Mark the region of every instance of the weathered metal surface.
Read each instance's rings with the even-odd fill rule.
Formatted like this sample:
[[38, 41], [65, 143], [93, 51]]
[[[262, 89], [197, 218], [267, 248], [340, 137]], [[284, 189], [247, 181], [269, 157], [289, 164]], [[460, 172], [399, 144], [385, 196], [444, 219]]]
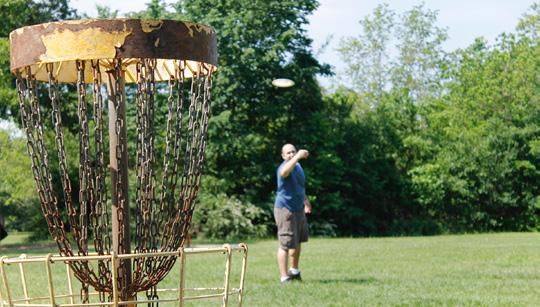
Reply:
[[[122, 62], [126, 71], [126, 82], [135, 82], [136, 66], [140, 59], [149, 58], [156, 59], [156, 81], [168, 80], [181, 60], [188, 68], [186, 77], [199, 73], [205, 73], [215, 70], [217, 63], [217, 42], [215, 32], [211, 27], [189, 22], [166, 20], [151, 20], [123, 19], [101, 20], [92, 19], [46, 23], [20, 28], [10, 33], [11, 57], [11, 69], [14, 73], [18, 69], [30, 66], [32, 73], [38, 81], [46, 81], [48, 76], [44, 65], [52, 62], [55, 79], [59, 82], [76, 82], [76, 60], [101, 60], [102, 72], [112, 69], [112, 59], [129, 59]], [[85, 81], [92, 81], [91, 65], [86, 65]]]

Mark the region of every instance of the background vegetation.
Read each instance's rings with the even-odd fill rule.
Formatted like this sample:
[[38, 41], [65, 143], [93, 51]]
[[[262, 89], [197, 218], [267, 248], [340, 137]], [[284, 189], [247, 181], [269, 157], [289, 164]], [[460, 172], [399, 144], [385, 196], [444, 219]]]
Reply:
[[[349, 69], [338, 74], [316, 59], [304, 27], [318, 3], [312, 0], [201, 0], [179, 1], [171, 7], [158, 0], [152, 0], [145, 11], [129, 13], [129, 17], [186, 19], [212, 25], [218, 34], [220, 68], [214, 80], [212, 118], [210, 124], [205, 175], [194, 223], [195, 235], [210, 238], [261, 236], [273, 232], [271, 214], [275, 185], [275, 169], [280, 162], [279, 151], [283, 143], [290, 142], [311, 151], [310, 158], [302, 162], [308, 177], [307, 190], [314, 207], [310, 220], [313, 233], [323, 235], [391, 235], [489, 231], [535, 231], [540, 227], [540, 91], [539, 4], [532, 4], [512, 33], [502, 33], [492, 46], [480, 38], [464, 49], [446, 52], [442, 48], [447, 33], [437, 25], [437, 14], [420, 4], [399, 15], [387, 5], [381, 5], [359, 23], [358, 36], [342, 39], [340, 51]], [[5, 216], [8, 229], [44, 233], [23, 140], [18, 132], [2, 130], [0, 135], [0, 213]], [[79, 17], [66, 0], [2, 0], [0, 9], [0, 118], [18, 123], [18, 107], [13, 80], [9, 72], [9, 32], [21, 26], [47, 21]], [[297, 86], [287, 89], [272, 88], [270, 81], [278, 76], [292, 78]], [[322, 89], [315, 77], [335, 74], [333, 89]], [[64, 120], [70, 131], [76, 131], [77, 120], [68, 114]], [[114, 17], [119, 13], [100, 6], [99, 17]], [[77, 144], [68, 147], [68, 158], [76, 163]], [[74, 167], [71, 175], [78, 176]]]

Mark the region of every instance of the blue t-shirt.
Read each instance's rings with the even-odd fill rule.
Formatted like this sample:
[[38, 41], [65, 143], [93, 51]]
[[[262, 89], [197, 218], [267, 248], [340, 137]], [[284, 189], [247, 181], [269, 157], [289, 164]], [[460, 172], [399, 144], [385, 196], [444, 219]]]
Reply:
[[286, 208], [292, 212], [295, 212], [304, 210], [305, 188], [305, 177], [304, 172], [300, 164], [296, 163], [295, 167], [287, 177], [280, 176], [280, 171], [286, 162], [285, 160], [279, 167], [277, 171], [277, 194], [275, 202], [275, 208]]

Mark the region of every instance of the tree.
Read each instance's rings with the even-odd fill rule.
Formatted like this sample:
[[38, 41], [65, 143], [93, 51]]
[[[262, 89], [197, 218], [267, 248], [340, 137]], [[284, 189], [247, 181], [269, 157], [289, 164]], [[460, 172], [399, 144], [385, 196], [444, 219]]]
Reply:
[[169, 5], [163, 0], [151, 0], [150, 2], [146, 3], [147, 7], [145, 10], [138, 12], [131, 12], [125, 15], [130, 18], [153, 19], [179, 19], [180, 15], [176, 12], [171, 12], [168, 8]]
[[379, 104], [384, 92], [393, 90], [406, 90], [406, 95], [411, 96], [415, 103], [419, 103], [428, 96], [439, 95], [445, 54], [442, 50], [442, 43], [448, 38], [445, 30], [436, 26], [437, 12], [426, 9], [423, 5], [416, 6], [397, 17], [395, 13], [384, 3], [375, 8], [372, 15], [364, 18], [360, 23], [362, 32], [359, 36], [346, 38], [341, 41], [339, 51], [343, 60], [347, 65], [343, 79], [352, 81], [344, 83], [362, 95], [365, 102], [373, 106]]
[[97, 18], [104, 18], [108, 19], [117, 18], [118, 16], [119, 11], [117, 10], [112, 10], [110, 7], [106, 6], [96, 5], [97, 14]]
[[[302, 26], [307, 23], [307, 16], [317, 8], [317, 1], [200, 1], [181, 2], [177, 10], [189, 19], [213, 26], [218, 34], [219, 66], [214, 82], [213, 93], [213, 117], [211, 121], [208, 154], [207, 174], [223, 179], [223, 188], [227, 194], [242, 195], [255, 203], [270, 202], [274, 184], [275, 168], [279, 160], [279, 150], [284, 142], [293, 142], [300, 146], [308, 146], [315, 154], [315, 162], [320, 145], [317, 113], [323, 109], [322, 97], [314, 76], [319, 73], [328, 73], [328, 67], [320, 64], [313, 57], [310, 47], [311, 42]], [[289, 89], [272, 88], [270, 81], [281, 76], [295, 80], [297, 86]]]
[[10, 32], [20, 27], [58, 20], [72, 19], [77, 17], [77, 12], [69, 7], [68, 0], [49, 0], [45, 1], [25, 0], [5, 0], [0, 5], [0, 106], [0, 118], [5, 119], [11, 119], [18, 123], [18, 109], [17, 94], [15, 90], [15, 85], [9, 67], [9, 44], [8, 37]]
[[8, 130], [0, 129], [0, 167], [3, 173], [0, 177], [0, 214], [5, 220], [5, 226], [10, 230], [23, 230], [27, 231], [31, 230], [36, 226], [44, 226], [41, 222], [39, 211], [39, 201], [35, 192], [35, 186], [31, 170], [31, 165], [29, 157], [21, 154], [26, 151], [26, 140], [17, 135], [14, 131]]
[[[364, 32], [357, 37], [350, 37], [342, 39], [338, 50], [347, 67], [345, 73], [345, 84], [364, 96], [363, 99], [370, 105], [375, 106], [382, 96], [384, 91], [390, 86], [391, 69], [389, 44], [393, 41], [392, 34], [394, 30], [395, 22], [395, 13], [390, 10], [387, 4], [381, 4], [374, 9], [373, 17], [367, 16], [360, 23]], [[350, 85], [346, 80], [350, 80]]]
[[540, 171], [537, 150], [539, 134], [540, 106], [538, 92], [539, 85], [537, 76], [540, 51], [537, 38], [529, 35], [534, 26], [529, 24], [530, 29], [522, 28], [527, 22], [522, 22], [517, 36], [512, 34], [502, 34], [497, 45], [489, 46], [480, 39], [467, 48], [453, 54], [454, 61], [450, 67], [451, 80], [447, 85], [448, 93], [443, 99], [430, 104], [430, 112], [427, 117], [428, 127], [424, 133], [425, 139], [437, 146], [433, 157], [411, 171], [419, 200], [435, 218], [444, 222], [454, 230], [530, 230], [538, 227]]
[[436, 13], [425, 9], [421, 4], [398, 16], [386, 5], [379, 5], [372, 14], [361, 21], [361, 35], [342, 40], [339, 50], [348, 67], [344, 78], [352, 81], [350, 89], [357, 93], [357, 97], [351, 102], [356, 124], [352, 127], [357, 133], [346, 136], [347, 143], [357, 145], [345, 158], [349, 170], [344, 176], [354, 175], [352, 181], [361, 181], [354, 189], [346, 190], [350, 200], [345, 207], [357, 207], [364, 215], [350, 225], [363, 225], [354, 232], [373, 234], [404, 233], [431, 233], [439, 231], [438, 227], [425, 219], [412, 194], [413, 190], [409, 170], [422, 162], [423, 157], [430, 154], [429, 147], [418, 135], [425, 124], [422, 105], [439, 96], [441, 81], [441, 71], [445, 58], [440, 46], [445, 38], [445, 31], [435, 26]]
[[407, 89], [408, 95], [412, 97], [416, 103], [420, 103], [427, 99], [439, 96], [442, 88], [442, 73], [444, 73], [445, 58], [445, 53], [442, 49], [442, 44], [448, 38], [445, 30], [436, 26], [437, 12], [425, 9], [423, 4], [414, 7], [403, 15], [401, 22], [397, 28], [396, 35], [398, 39], [397, 49], [399, 53], [396, 63], [393, 64], [392, 80], [395, 87]]
[[[539, 5], [533, 5], [530, 11], [518, 25], [517, 34], [501, 34], [498, 45], [490, 46], [480, 39], [466, 49], [445, 55], [440, 46], [446, 37], [444, 30], [435, 26], [436, 13], [418, 6], [402, 15], [397, 24], [391, 25], [391, 12], [384, 6], [379, 6], [372, 16], [362, 20], [363, 32], [361, 36], [343, 41], [341, 50], [351, 63], [347, 76], [364, 84], [353, 88], [359, 95], [353, 102], [359, 135], [345, 139], [360, 138], [373, 156], [372, 163], [361, 163], [368, 157], [360, 147], [356, 150], [362, 161], [354, 153], [346, 155], [345, 164], [359, 167], [355, 174], [365, 183], [355, 188], [366, 193], [369, 197], [355, 194], [353, 190], [344, 190], [357, 201], [361, 199], [364, 229], [369, 225], [366, 221], [371, 219], [376, 233], [436, 233], [441, 231], [500, 230], [526, 230], [538, 227], [538, 124], [540, 115], [537, 76], [539, 57], [537, 26]], [[373, 69], [382, 66], [380, 60], [394, 41], [397, 56], [389, 61], [389, 70]], [[376, 35], [394, 28], [393, 39]], [[376, 83], [383, 79], [387, 83]], [[346, 207], [355, 206], [349, 202]]]

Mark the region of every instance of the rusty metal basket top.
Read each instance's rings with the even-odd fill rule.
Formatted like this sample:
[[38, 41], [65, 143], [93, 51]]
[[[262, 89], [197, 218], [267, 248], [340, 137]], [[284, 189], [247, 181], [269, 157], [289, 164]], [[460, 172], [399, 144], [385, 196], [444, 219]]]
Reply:
[[[113, 19], [106, 20], [88, 19], [45, 23], [21, 28], [10, 32], [11, 60], [11, 70], [14, 72], [30, 65], [32, 73], [38, 81], [45, 81], [49, 78], [44, 64], [54, 63], [55, 77], [58, 82], [77, 82], [76, 60], [99, 60], [104, 72], [111, 69], [113, 59], [123, 59], [123, 65], [126, 72], [126, 82], [136, 82], [136, 64], [145, 58], [157, 59], [156, 72], [156, 81], [167, 81], [181, 60], [186, 67], [186, 77], [197, 74], [205, 74], [216, 69], [217, 61], [217, 41], [215, 32], [211, 27], [190, 22], [166, 20]], [[92, 80], [92, 73], [89, 67], [85, 72], [86, 81]]]

